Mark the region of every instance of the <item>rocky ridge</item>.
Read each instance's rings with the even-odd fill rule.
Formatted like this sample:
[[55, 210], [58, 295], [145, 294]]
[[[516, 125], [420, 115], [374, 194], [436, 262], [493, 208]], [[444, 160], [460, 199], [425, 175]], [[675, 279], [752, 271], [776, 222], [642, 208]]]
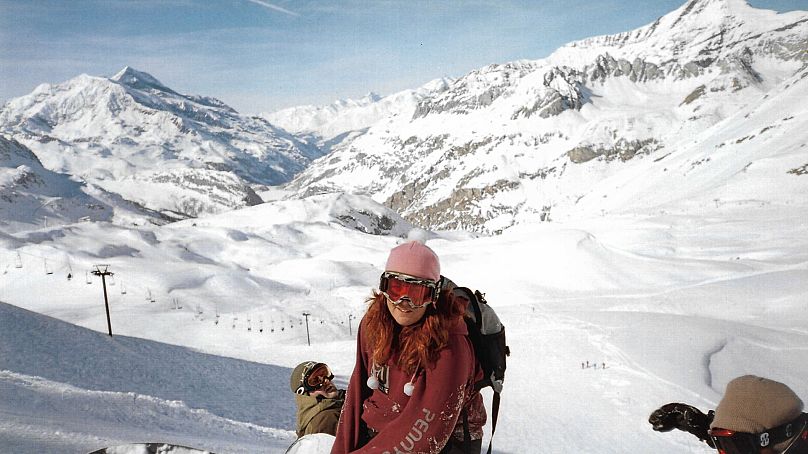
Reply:
[[[805, 112], [794, 106], [794, 122], [783, 124], [783, 117], [751, 120], [750, 107], [775, 96], [787, 107], [801, 94], [794, 78], [808, 63], [808, 12], [778, 13], [753, 8], [741, 0], [691, 0], [680, 8], [639, 29], [615, 35], [596, 37], [567, 44], [545, 59], [486, 66], [454, 81], [444, 90], [420, 101], [411, 118], [387, 117], [301, 173], [287, 187], [299, 194], [344, 191], [370, 195], [423, 227], [444, 229], [461, 228], [493, 233], [525, 221], [548, 220], [581, 212], [584, 206], [597, 213], [639, 210], [641, 197], [627, 197], [619, 204], [594, 199], [603, 185], [644, 168], [646, 174], [667, 169], [661, 162], [673, 155], [707, 153], [715, 135], [745, 127], [751, 131], [774, 127], [784, 132], [805, 121]], [[702, 156], [691, 160], [706, 163], [702, 168], [724, 175]], [[758, 160], [776, 152], [765, 147]]]

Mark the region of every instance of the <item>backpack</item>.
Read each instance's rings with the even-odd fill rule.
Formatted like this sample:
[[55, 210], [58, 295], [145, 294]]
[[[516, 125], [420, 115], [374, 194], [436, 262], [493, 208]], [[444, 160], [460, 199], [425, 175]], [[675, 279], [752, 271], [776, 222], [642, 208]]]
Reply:
[[[503, 388], [504, 376], [506, 368], [506, 358], [511, 355], [509, 348], [506, 344], [505, 330], [496, 313], [479, 290], [473, 291], [466, 287], [460, 287], [445, 276], [443, 286], [451, 291], [455, 297], [465, 298], [469, 302], [464, 317], [468, 330], [468, 336], [473, 346], [476, 357], [484, 373], [483, 379], [474, 384], [477, 391], [489, 386], [493, 389], [492, 414], [492, 432], [487, 453], [490, 454], [492, 447], [491, 443], [496, 427], [500, 402], [500, 394]], [[470, 441], [468, 427], [467, 416], [464, 411], [463, 416], [464, 432], [467, 452]]]

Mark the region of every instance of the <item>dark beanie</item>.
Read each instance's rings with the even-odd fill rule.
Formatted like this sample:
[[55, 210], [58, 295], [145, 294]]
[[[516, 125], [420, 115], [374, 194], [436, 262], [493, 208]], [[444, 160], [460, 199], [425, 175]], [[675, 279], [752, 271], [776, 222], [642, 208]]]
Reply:
[[751, 375], [745, 375], [737, 378], [729, 382], [724, 395], [715, 411], [715, 416], [711, 424], [711, 428], [719, 428], [747, 433], [760, 433], [789, 422], [795, 419], [802, 413], [803, 403], [800, 399], [788, 386], [776, 381]]

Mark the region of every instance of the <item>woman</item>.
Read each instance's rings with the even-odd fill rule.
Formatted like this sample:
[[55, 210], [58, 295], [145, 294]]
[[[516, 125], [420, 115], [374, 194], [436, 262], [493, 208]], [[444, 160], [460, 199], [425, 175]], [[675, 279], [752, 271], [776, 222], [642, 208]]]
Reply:
[[[449, 291], [441, 289], [440, 265], [436, 254], [421, 242], [410, 241], [392, 249], [380, 281], [380, 289], [368, 300], [369, 306], [358, 330], [357, 358], [338, 427], [332, 454], [357, 453], [451, 453], [480, 452], [482, 430], [486, 416], [480, 393], [474, 389], [474, 383], [483, 376], [475, 357], [463, 318], [466, 300], [452, 298]], [[464, 430], [463, 418], [467, 420], [467, 437]]]

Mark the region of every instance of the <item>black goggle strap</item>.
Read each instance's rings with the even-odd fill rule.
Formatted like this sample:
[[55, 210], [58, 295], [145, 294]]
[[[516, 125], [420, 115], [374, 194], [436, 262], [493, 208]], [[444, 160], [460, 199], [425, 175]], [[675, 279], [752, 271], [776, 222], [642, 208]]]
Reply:
[[805, 428], [806, 415], [804, 412], [794, 420], [790, 422], [761, 433], [755, 434], [759, 447], [765, 447], [772, 446], [788, 440]]
[[[763, 432], [755, 434], [748, 434], [738, 433], [737, 436], [748, 436], [758, 448], [763, 448], [779, 444], [790, 439], [795, 435], [808, 430], [808, 414], [803, 413], [792, 421]], [[717, 446], [728, 437], [712, 437]]]
[[801, 429], [798, 429], [797, 436], [793, 442], [789, 444], [781, 454], [798, 454], [808, 452], [808, 414], [803, 413], [803, 423]]
[[396, 279], [401, 281], [421, 285], [430, 288], [432, 291], [432, 301], [437, 302], [443, 283], [443, 276], [437, 281], [430, 280], [392, 271], [386, 271], [381, 274], [379, 286], [379, 291], [386, 292], [388, 288], [388, 283], [389, 279]]
[[771, 444], [774, 445], [790, 439], [798, 434], [805, 436], [804, 432], [808, 431], [808, 414], [803, 413], [791, 422], [777, 427], [769, 431], [773, 440]]

